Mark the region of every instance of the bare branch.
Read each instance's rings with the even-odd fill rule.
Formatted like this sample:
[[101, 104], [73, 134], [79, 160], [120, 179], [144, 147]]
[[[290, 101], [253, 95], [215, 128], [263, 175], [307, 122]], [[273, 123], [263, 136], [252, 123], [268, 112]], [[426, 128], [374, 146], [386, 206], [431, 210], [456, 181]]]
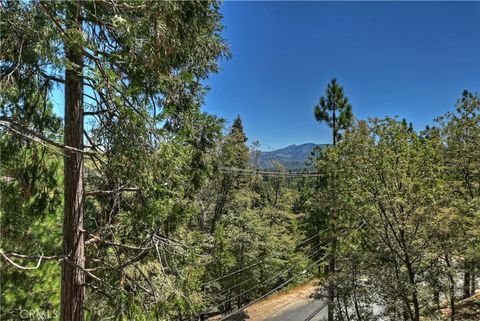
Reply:
[[96, 243], [100, 243], [104, 244], [118, 247], [130, 250], [145, 251], [149, 250], [153, 248], [153, 245], [148, 245], [151, 243], [150, 242], [143, 246], [142, 247], [136, 246], [127, 245], [109, 241], [103, 239], [99, 236], [91, 233], [81, 228], [81, 232], [89, 235], [90, 239], [85, 242], [86, 245]]
[[116, 194], [120, 192], [140, 192], [141, 190], [140, 188], [132, 187], [125, 187], [117, 190], [98, 190], [90, 191], [85, 193], [85, 196], [97, 196], [112, 195]]
[[[78, 265], [71, 260], [67, 256], [63, 255], [45, 256], [43, 254], [39, 255], [26, 255], [15, 253], [6, 253], [0, 249], [0, 253], [3, 258], [9, 263], [16, 268], [24, 270], [33, 270], [39, 268], [42, 261], [57, 260], [60, 262], [65, 262], [81, 270], [88, 275], [97, 281], [101, 281], [101, 279], [94, 275], [87, 269]], [[32, 267], [28, 267], [20, 265], [14, 262], [9, 256], [10, 256], [22, 259], [31, 260], [38, 260], [36, 266]]]
[[62, 258], [61, 261], [63, 261], [73, 266], [82, 271], [89, 276], [98, 281], [102, 281], [101, 279], [93, 274], [87, 269], [77, 264], [71, 260], [66, 257]]
[[144, 247], [142, 247], [127, 245], [113, 242], [104, 240], [99, 238], [98, 236], [93, 236], [92, 238], [85, 242], [86, 245], [95, 243], [99, 243], [114, 246], [125, 249], [129, 250], [142, 251], [147, 251], [153, 248], [153, 246], [152, 245], [148, 245]]
[[38, 255], [27, 255], [15, 253], [11, 252], [13, 253], [2, 253], [5, 255], [12, 257], [23, 259], [32, 260], [42, 258], [42, 260], [48, 261], [49, 260], [59, 260], [63, 258], [65, 256], [61, 255], [54, 255], [50, 256]]
[[50, 139], [32, 130], [24, 127], [13, 120], [9, 118], [4, 116], [0, 116], [0, 125], [24, 137], [42, 144], [48, 144], [67, 151], [69, 152], [73, 152], [91, 156], [95, 156], [97, 154], [87, 151], [86, 151], [69, 146], [64, 145], [60, 143]]
[[155, 234], [154, 236], [153, 234], [153, 240], [157, 242], [176, 245], [183, 248], [192, 248], [187, 245], [177, 240], [172, 239], [162, 235]]
[[[14, 253], [6, 253], [2, 250], [0, 248], [0, 253], [3, 258], [10, 264], [16, 268], [23, 270], [32, 270], [37, 269], [39, 268], [42, 261], [43, 260], [56, 260], [61, 259], [64, 257], [62, 256], [53, 256], [35, 255], [25, 255]], [[23, 266], [16, 263], [9, 257], [10, 256], [23, 259], [32, 260], [38, 260], [36, 265], [32, 267]]]

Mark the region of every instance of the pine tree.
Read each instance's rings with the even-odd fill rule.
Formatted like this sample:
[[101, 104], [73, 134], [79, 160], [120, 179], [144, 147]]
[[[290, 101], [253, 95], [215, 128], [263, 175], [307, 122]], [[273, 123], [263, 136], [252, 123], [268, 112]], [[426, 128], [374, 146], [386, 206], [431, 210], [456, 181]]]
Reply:
[[[219, 158], [220, 166], [238, 169], [245, 169], [249, 166], [250, 160], [249, 150], [246, 144], [247, 138], [244, 132], [242, 121], [239, 115], [238, 115], [233, 122], [228, 134], [223, 141]], [[218, 193], [213, 215], [210, 224], [210, 231], [212, 234], [215, 230], [216, 224], [223, 214], [226, 206], [230, 198], [233, 189], [237, 190], [246, 185], [245, 177], [240, 174], [226, 173], [222, 173], [218, 183], [217, 191]]]
[[[332, 129], [332, 143], [334, 147], [342, 138], [343, 132], [352, 126], [353, 120], [352, 107], [344, 93], [343, 87], [338, 84], [337, 80], [333, 78], [328, 85], [324, 96], [321, 97], [319, 102], [314, 108], [314, 115], [316, 120], [321, 123], [324, 122]], [[329, 272], [331, 278], [335, 272], [335, 264], [336, 240], [334, 222], [334, 213], [329, 213], [330, 217], [330, 221], [329, 225], [331, 237], [330, 236], [331, 247], [329, 259], [328, 274]], [[328, 298], [330, 303], [328, 307], [328, 321], [333, 321], [334, 317], [334, 309], [333, 304], [335, 297], [335, 292], [333, 284], [331, 280], [328, 289]]]
[[342, 139], [342, 132], [347, 129], [352, 125], [353, 121], [352, 107], [344, 93], [343, 87], [338, 84], [337, 80], [333, 78], [328, 85], [324, 96], [321, 97], [319, 103], [314, 108], [314, 115], [316, 120], [321, 123], [324, 122], [332, 129], [332, 144], [335, 146], [338, 141]]

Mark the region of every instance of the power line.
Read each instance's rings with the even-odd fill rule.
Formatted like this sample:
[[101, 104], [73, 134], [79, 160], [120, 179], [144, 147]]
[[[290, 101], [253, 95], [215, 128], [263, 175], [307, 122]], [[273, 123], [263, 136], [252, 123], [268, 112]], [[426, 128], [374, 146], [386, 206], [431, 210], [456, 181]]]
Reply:
[[[279, 310], [277, 310], [270, 314], [268, 316], [269, 319], [276, 315], [284, 309], [295, 300], [297, 300], [297, 298], [302, 297], [301, 295], [297, 295], [292, 298], [291, 298], [284, 304], [282, 306]], [[314, 316], [320, 312], [328, 303], [324, 302], [319, 308], [315, 309], [315, 311], [306, 318], [310, 318]], [[293, 319], [296, 320], [298, 315], [303, 312], [302, 311], [298, 311], [294, 314], [293, 314], [287, 319], [284, 321], [289, 321]], [[312, 319], [308, 319], [304, 321], [308, 321]], [[306, 300], [304, 297], [302, 299]]]
[[[249, 278], [244, 280], [239, 283], [236, 284], [229, 288], [222, 290], [219, 294], [218, 292], [218, 296], [220, 296], [230, 290], [234, 289], [243, 284], [247, 283], [247, 282], [252, 280], [256, 278], [255, 277], [251, 277]], [[318, 236], [319, 235], [314, 235], [311, 237], [302, 241], [296, 245], [296, 248], [298, 248], [302, 245], [308, 242], [314, 238]], [[314, 248], [317, 248], [315, 247], [326, 245], [324, 241], [323, 245], [322, 243], [317, 244]], [[319, 252], [319, 250], [318, 250], [313, 253], [308, 256], [311, 256]], [[325, 230], [324, 230], [320, 232], [325, 232], [329, 230], [329, 228], [328, 228]], [[263, 263], [266, 259], [266, 258], [262, 260]]]
[[221, 303], [212, 306], [209, 308], [216, 308], [228, 302], [238, 298], [247, 293], [248, 293], [264, 284], [275, 279], [281, 275], [290, 271], [294, 268], [295, 268], [295, 265], [292, 266], [285, 270], [281, 271], [268, 279], [238, 294], [221, 302]]
[[[275, 292], [280, 289], [284, 287], [290, 283], [296, 278], [303, 275], [314, 266], [326, 258], [331, 254], [329, 253], [326, 254], [319, 259], [312, 263], [305, 269], [301, 272], [299, 274], [295, 275], [286, 281], [260, 297], [246, 304], [240, 308], [231, 313], [219, 320], [217, 321], [223, 321], [250, 306], [256, 303]], [[315, 311], [315, 314], [310, 315], [308, 320], [306, 321], [309, 321], [325, 307], [325, 303], [321, 308], [319, 308]], [[359, 227], [360, 229], [363, 225], [363, 224]], [[314, 253], [314, 254], [318, 253], [318, 251]]]
[[303, 173], [310, 174], [318, 174], [317, 172], [313, 171], [273, 171], [261, 169], [244, 168], [234, 167], [222, 166], [217, 167], [221, 170], [237, 171], [242, 172], [246, 172], [265, 173], [284, 173], [301, 174], [305, 174]]
[[277, 173], [269, 173], [245, 172], [224, 171], [220, 171], [221, 173], [228, 174], [232, 174], [244, 176], [256, 177], [261, 176], [265, 177], [290, 178], [301, 178], [320, 177], [324, 175], [319, 174], [299, 174]]
[[259, 175], [268, 176], [291, 177], [317, 177], [324, 176], [324, 174], [312, 171], [305, 171], [301, 172], [297, 171], [273, 171], [249, 169], [239, 168], [235, 167], [231, 167], [219, 166], [219, 171], [225, 173], [234, 173], [236, 174], [256, 176]]
[[302, 241], [296, 246], [297, 248], [306, 243], [310, 241], [314, 238], [318, 237], [320, 233], [322, 233], [326, 232], [330, 230], [330, 227], [327, 228], [323, 230], [318, 232], [318, 234], [316, 234], [310, 237], [309, 238]]
[[[297, 277], [306, 273], [310, 268], [324, 259], [331, 254], [328, 253], [322, 257], [311, 264], [304, 270], [301, 273], [296, 275], [272, 290], [265, 294], [259, 298], [243, 306], [232, 313], [223, 318], [217, 321], [221, 321], [231, 316], [248, 307], [269, 295], [279, 289], [293, 281]], [[225, 303], [235, 299], [270, 281], [275, 278], [284, 273], [291, 271], [295, 266], [295, 264], [287, 269], [280, 272], [276, 274], [272, 277], [237, 295], [221, 302], [221, 303], [214, 305], [210, 306], [208, 309], [219, 307]], [[299, 246], [309, 241], [318, 235], [314, 235], [306, 239], [299, 243], [297, 246]], [[319, 313], [323, 306], [316, 310], [314, 314], [311, 315], [309, 320]], [[235, 288], [244, 283], [252, 279], [254, 279], [250, 278], [230, 288], [231, 289]], [[318, 244], [315, 247], [323, 246], [328, 244], [328, 240]], [[243, 269], [237, 270], [239, 271], [244, 270], [252, 266], [257, 265], [265, 260], [264, 258], [263, 260]], [[308, 256], [313, 256], [323, 249], [319, 248], [313, 253]], [[328, 229], [321, 231], [323, 232], [327, 231], [331, 228], [326, 228]], [[365, 225], [363, 224], [357, 228], [361, 228]], [[227, 290], [225, 290], [220, 293], [223, 293]]]
[[260, 175], [266, 177], [271, 177], [292, 178], [301, 178], [320, 177], [324, 175], [318, 174], [294, 174], [296, 175], [285, 173], [277, 174], [275, 173], [271, 174], [252, 172], [243, 172], [223, 171], [219, 171], [222, 173], [232, 174], [236, 174], [244, 176], [258, 176]]
[[313, 313], [308, 316], [304, 321], [311, 321], [319, 312], [325, 308], [328, 304], [329, 303], [325, 302], [323, 304], [314, 311], [313, 312]]
[[212, 283], [216, 281], [218, 281], [230, 276], [237, 274], [250, 268], [258, 265], [266, 260], [266, 258], [264, 259], [255, 263], [240, 269], [222, 276], [206, 282], [201, 285], [207, 285]]
[[[308, 316], [304, 321], [309, 321], [319, 313], [324, 308], [329, 304], [325, 302]], [[285, 307], [291, 302], [293, 301], [293, 299], [289, 299], [282, 307], [279, 308], [281, 309]], [[362, 228], [364, 225], [363, 223], [362, 225], [358, 227], [358, 229]], [[293, 316], [293, 317], [297, 316], [300, 312], [299, 312], [294, 315]], [[324, 232], [330, 229], [331, 228], [327, 228], [327, 229], [322, 232]], [[291, 318], [287, 319], [289, 320], [293, 319]], [[280, 311], [281, 310], [277, 310], [276, 312]], [[314, 236], [316, 236], [315, 234]]]
[[[240, 269], [227, 274], [208, 281], [202, 284], [204, 286], [223, 279], [228, 277], [239, 273], [249, 269], [260, 264], [261, 263], [265, 262], [268, 258], [269, 257], [265, 257], [265, 258], [252, 264]], [[306, 243], [312, 239], [318, 236], [319, 235], [313, 235], [313, 236], [308, 238], [308, 239], [302, 241], [298, 244], [296, 245], [296, 249], [297, 248]], [[329, 230], [331, 228], [328, 228], [320, 232], [325, 232]]]
[[[324, 302], [324, 303], [309, 315], [304, 321], [310, 321], [319, 313], [328, 305], [328, 302]], [[362, 228], [365, 224], [365, 222], [357, 228], [358, 229]]]
[[294, 280], [299, 277], [303, 275], [310, 269], [315, 265], [326, 258], [329, 254], [326, 254], [321, 258], [317, 260], [311, 264], [305, 269], [301, 272], [295, 275], [273, 289], [269, 291], [260, 297], [246, 304], [240, 308], [231, 313], [219, 320], [217, 321], [223, 321], [243, 310], [248, 307], [256, 303], [270, 295], [280, 289], [286, 286]]
[[[226, 300], [225, 300], [218, 304], [209, 307], [209, 309], [220, 307], [220, 306], [245, 294], [248, 293], [266, 283], [271, 281], [275, 279], [281, 275], [290, 271], [296, 267], [297, 266], [293, 265], [292, 266], [285, 270], [279, 272], [274, 275], [268, 279], [263, 281], [248, 289]], [[323, 249], [321, 248], [318, 249], [313, 253], [308, 256], [313, 256], [318, 253]], [[323, 244], [319, 244], [316, 246], [322, 246], [327, 244], [329, 242], [323, 242]]]

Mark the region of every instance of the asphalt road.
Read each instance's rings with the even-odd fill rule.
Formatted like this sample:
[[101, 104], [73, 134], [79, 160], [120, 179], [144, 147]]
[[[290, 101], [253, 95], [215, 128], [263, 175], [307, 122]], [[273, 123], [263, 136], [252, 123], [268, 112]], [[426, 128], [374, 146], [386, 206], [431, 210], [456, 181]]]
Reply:
[[[302, 321], [306, 320], [318, 309], [324, 304], [321, 300], [301, 300], [285, 307], [280, 309], [274, 313], [270, 315], [262, 321]], [[327, 315], [327, 309], [325, 306], [321, 311], [312, 318], [311, 321], [318, 321], [325, 320]]]
[[[304, 321], [309, 319], [309, 321], [323, 321], [327, 315], [327, 309], [325, 306], [322, 310], [317, 311], [320, 307], [324, 305], [322, 300], [313, 300], [312, 295], [316, 288], [318, 280], [313, 280], [294, 288], [288, 290], [288, 291], [277, 293], [265, 299], [260, 301], [245, 309], [237, 312], [225, 320], [232, 321]], [[221, 319], [221, 315], [210, 319], [210, 321], [217, 321]], [[310, 319], [309, 318], [315, 311], [319, 312], [315, 316]]]

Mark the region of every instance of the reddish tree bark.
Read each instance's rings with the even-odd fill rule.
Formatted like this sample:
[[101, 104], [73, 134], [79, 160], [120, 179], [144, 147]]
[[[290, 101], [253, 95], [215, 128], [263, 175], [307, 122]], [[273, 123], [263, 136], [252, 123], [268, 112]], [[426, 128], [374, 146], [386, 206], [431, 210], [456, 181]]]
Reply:
[[[83, 179], [84, 161], [82, 153], [66, 150], [64, 160], [64, 215], [63, 238], [63, 250], [68, 259], [63, 261], [62, 268], [61, 297], [61, 321], [83, 321], [84, 317], [83, 310], [85, 292], [84, 288], [85, 276], [82, 269], [85, 265], [83, 228], [84, 210], [84, 192]], [[83, 66], [83, 51], [77, 44], [66, 41], [65, 46], [66, 58], [75, 65], [66, 68], [65, 77], [65, 119], [64, 144], [83, 151], [83, 80], [82, 76]], [[73, 29], [82, 30], [82, 21], [81, 2], [68, 2], [66, 15], [67, 21], [67, 29]]]

